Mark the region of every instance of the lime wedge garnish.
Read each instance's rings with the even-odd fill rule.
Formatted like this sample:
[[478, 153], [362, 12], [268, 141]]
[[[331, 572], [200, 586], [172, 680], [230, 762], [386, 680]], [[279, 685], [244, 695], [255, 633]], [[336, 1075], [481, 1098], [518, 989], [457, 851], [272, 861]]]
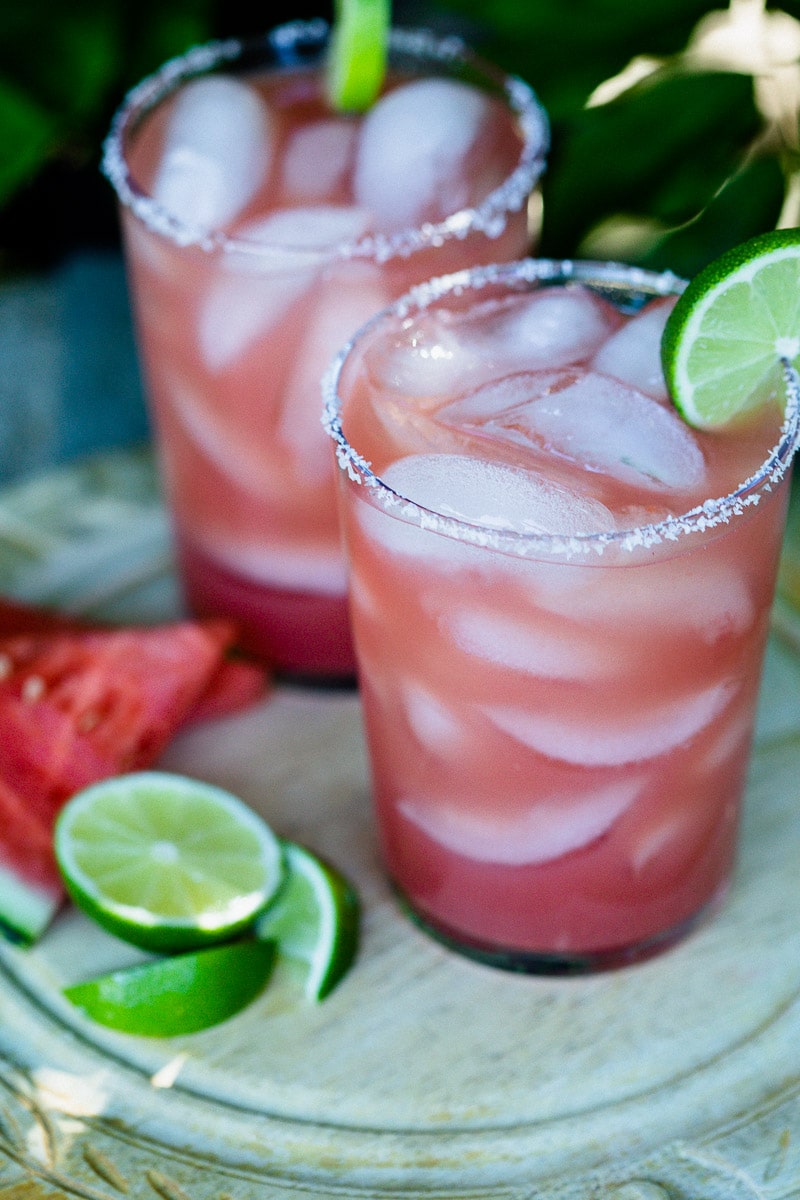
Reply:
[[662, 367], [675, 404], [688, 423], [703, 430], [725, 426], [741, 413], [765, 403], [780, 393], [783, 380], [782, 360], [796, 363], [800, 355], [800, 229], [764, 233], [728, 251], [706, 267], [692, 280], [670, 314], [662, 338]]
[[79, 791], [60, 812], [55, 829], [55, 854], [67, 888], [74, 901], [99, 923], [120, 938], [150, 950], [175, 952], [230, 939], [251, 925], [277, 891], [284, 873], [280, 843], [264, 821], [238, 798], [220, 788], [179, 775], [160, 772], [139, 772], [113, 778]]
[[391, 0], [336, 0], [334, 21], [328, 59], [327, 82], [329, 104], [336, 110], [343, 112], [362, 112], [368, 109], [379, 93], [385, 76], [388, 34], [391, 15]]
[[288, 874], [279, 894], [257, 923], [257, 936], [275, 942], [280, 955], [298, 960], [308, 965], [304, 992], [309, 999], [322, 1000], [330, 993], [349, 968], [355, 956], [358, 941], [359, 905], [355, 891], [340, 873], [299, 845], [286, 842], [283, 849]]
[[65, 988], [64, 995], [94, 1021], [119, 1031], [151, 1037], [179, 1036], [208, 1028], [235, 1015], [258, 995], [268, 980], [274, 960], [274, 945], [251, 939], [140, 964]]

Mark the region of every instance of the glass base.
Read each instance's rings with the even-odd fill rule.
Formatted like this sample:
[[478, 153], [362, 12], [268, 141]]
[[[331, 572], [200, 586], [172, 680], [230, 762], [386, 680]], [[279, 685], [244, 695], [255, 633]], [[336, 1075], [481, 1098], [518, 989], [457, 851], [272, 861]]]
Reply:
[[395, 885], [394, 891], [402, 908], [416, 926], [449, 949], [487, 966], [520, 974], [551, 976], [574, 976], [616, 969], [648, 960], [673, 946], [719, 910], [727, 894], [729, 885], [726, 879], [705, 905], [680, 923], [632, 945], [617, 946], [598, 950], [557, 952], [514, 949], [483, 943], [431, 920], [427, 915], [418, 910]]
[[212, 559], [181, 535], [176, 538], [179, 568], [184, 595], [190, 610], [195, 616], [231, 618], [237, 623], [241, 648], [267, 661], [280, 681], [318, 688], [353, 688], [356, 684], [356, 666], [351, 637], [346, 596], [298, 592], [269, 587], [235, 574]]

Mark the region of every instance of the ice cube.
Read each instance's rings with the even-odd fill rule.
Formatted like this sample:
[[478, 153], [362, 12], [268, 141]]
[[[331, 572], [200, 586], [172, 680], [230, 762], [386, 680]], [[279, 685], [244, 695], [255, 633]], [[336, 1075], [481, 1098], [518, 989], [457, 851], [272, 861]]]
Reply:
[[750, 744], [753, 728], [753, 716], [751, 705], [747, 702], [740, 711], [730, 714], [719, 734], [706, 749], [699, 766], [710, 775], [718, 777], [720, 771], [728, 767], [733, 759], [744, 752]]
[[714, 720], [727, 706], [738, 689], [737, 682], [726, 680], [687, 697], [644, 709], [634, 719], [629, 712], [615, 719], [599, 709], [591, 720], [571, 719], [560, 712], [553, 714], [499, 705], [484, 706], [483, 711], [496, 726], [513, 738], [537, 752], [552, 759], [588, 767], [612, 767], [656, 758], [689, 741]]
[[476, 341], [483, 355], [501, 372], [551, 370], [587, 361], [619, 325], [622, 317], [609, 303], [582, 287], [545, 287], [499, 302], [490, 302], [454, 323], [458, 326], [463, 341], [468, 334]]
[[509, 410], [518, 408], [539, 397], [547, 395], [556, 387], [576, 378], [574, 370], [567, 378], [563, 373], [546, 371], [522, 372], [489, 382], [437, 409], [436, 416], [438, 420], [456, 428], [480, 427]]
[[276, 439], [296, 460], [304, 478], [316, 481], [334, 473], [333, 445], [321, 424], [322, 402], [321, 377], [337, 352], [366, 320], [389, 302], [379, 268], [367, 262], [354, 261], [342, 265], [326, 283], [307, 328], [282, 397], [276, 430]]
[[366, 352], [365, 363], [373, 384], [381, 391], [396, 393], [422, 402], [427, 398], [441, 401], [442, 397], [454, 392], [463, 379], [475, 366], [475, 356], [469, 344], [461, 342], [456, 333], [435, 319], [434, 315], [426, 315], [422, 320], [405, 324], [401, 327], [390, 326], [389, 332], [373, 341]]
[[431, 78], [403, 84], [384, 95], [371, 109], [362, 123], [356, 157], [353, 188], [356, 201], [372, 211], [381, 230], [390, 231], [412, 228], [426, 221], [439, 221], [476, 201], [474, 179], [478, 167], [483, 176], [495, 174], [488, 184], [499, 183], [508, 168], [498, 161], [498, 115], [489, 96], [462, 82], [440, 78]]
[[[309, 265], [317, 266], [322, 264], [336, 248], [358, 240], [368, 232], [373, 218], [364, 208], [348, 205], [318, 204], [279, 210], [250, 222], [236, 230], [237, 237], [258, 243], [260, 250], [255, 266], [262, 257], [264, 248], [275, 250], [275, 262], [283, 268], [297, 260]], [[245, 266], [248, 257], [241, 255], [236, 265]]]
[[[460, 454], [412, 454], [391, 464], [383, 474], [384, 481], [397, 493], [436, 513], [496, 530], [567, 535], [615, 528], [613, 516], [603, 505], [516, 468], [461, 455]], [[530, 563], [509, 558], [500, 562], [477, 545], [437, 533], [401, 517], [396, 508], [387, 512], [367, 502], [359, 505], [359, 519], [366, 533], [389, 553], [424, 558], [441, 569], [512, 570], [518, 566], [525, 574]]]
[[456, 454], [423, 454], [408, 456], [393, 463], [384, 474], [385, 481], [397, 492], [427, 509], [443, 515], [496, 530], [559, 535], [571, 535], [615, 528], [614, 518], [605, 506], [527, 471], [500, 463]]
[[184, 435], [194, 446], [195, 450], [238, 487], [267, 502], [280, 502], [283, 482], [271, 468], [270, 460], [257, 440], [243, 434], [241, 423], [231, 419], [231, 415], [218, 409], [203, 390], [192, 389], [178, 377], [164, 380], [163, 394]]
[[250, 254], [243, 250], [229, 251], [223, 260], [225, 270], [215, 281], [201, 304], [198, 325], [199, 344], [204, 362], [214, 372], [223, 370], [284, 317], [296, 302], [313, 284], [332, 249], [341, 243], [357, 239], [366, 231], [369, 217], [362, 209], [342, 206], [312, 206], [277, 212], [236, 229], [236, 238], [258, 245], [258, 253]]
[[283, 154], [282, 169], [282, 187], [285, 195], [294, 199], [307, 200], [320, 200], [331, 197], [342, 187], [354, 159], [357, 129], [355, 124], [343, 118], [330, 118], [302, 127], [292, 134]]
[[667, 814], [660, 821], [647, 828], [631, 846], [630, 857], [631, 866], [635, 875], [641, 874], [649, 865], [657, 860], [666, 858], [667, 848], [674, 842], [685, 836], [698, 821], [698, 814], [695, 807]]
[[545, 447], [590, 468], [637, 487], [652, 490], [688, 490], [701, 485], [705, 475], [705, 459], [690, 430], [676, 413], [627, 385], [599, 374], [590, 372], [578, 375], [569, 385], [505, 413], [485, 427], [500, 436], [504, 434], [515, 442], [527, 441], [535, 448]]
[[454, 800], [444, 803], [410, 797], [399, 800], [399, 811], [434, 840], [456, 853], [477, 861], [514, 866], [533, 865], [555, 860], [590, 844], [605, 834], [636, 800], [642, 786], [640, 781], [634, 778], [594, 788], [585, 796], [555, 795], [533, 801], [512, 814], [497, 813], [487, 801], [485, 813], [468, 808]]
[[661, 336], [668, 316], [675, 304], [675, 297], [670, 297], [662, 301], [650, 303], [642, 313], [626, 322], [616, 333], [611, 336], [597, 352], [591, 364], [592, 369], [625, 382], [634, 388], [663, 402], [668, 401], [668, 394], [662, 371], [660, 353]]
[[228, 274], [218, 277], [202, 300], [198, 315], [197, 336], [203, 363], [213, 373], [221, 372], [233, 363], [267, 332], [281, 321], [312, 284], [315, 272], [307, 271], [281, 272], [235, 276]]
[[476, 607], [455, 609], [442, 618], [443, 626], [460, 649], [489, 663], [544, 678], [587, 681], [611, 677], [623, 669], [618, 647], [610, 647], [602, 635], [578, 636], [574, 627], [540, 619], [534, 623]]
[[221, 527], [215, 536], [207, 530], [204, 538], [211, 554], [237, 574], [274, 588], [326, 595], [345, 595], [347, 590], [346, 568], [341, 555], [337, 550], [314, 542], [296, 545], [276, 539], [272, 544], [243, 538], [237, 541], [234, 530]]
[[400, 516], [396, 509], [386, 511], [370, 502], [366, 489], [361, 489], [356, 510], [360, 525], [369, 539], [391, 557], [411, 557], [425, 560], [428, 567], [440, 571], [459, 571], [467, 569], [480, 569], [486, 556], [480, 548], [436, 533]]
[[248, 205], [268, 173], [274, 150], [274, 134], [269, 111], [257, 92], [245, 83], [230, 77], [211, 76], [189, 81], [178, 94], [168, 125], [163, 153], [152, 188], [152, 195], [164, 208], [198, 234], [226, 226]]
[[429, 690], [414, 682], [408, 682], [403, 689], [403, 702], [408, 723], [418, 742], [433, 754], [438, 755], [464, 746], [464, 731], [462, 725], [454, 714]]

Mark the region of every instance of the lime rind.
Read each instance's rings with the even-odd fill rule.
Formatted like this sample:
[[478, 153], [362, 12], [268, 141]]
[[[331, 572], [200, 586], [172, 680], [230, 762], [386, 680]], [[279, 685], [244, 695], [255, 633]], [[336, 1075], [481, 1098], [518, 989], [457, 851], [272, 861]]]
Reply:
[[256, 998], [267, 984], [274, 962], [274, 944], [251, 939], [135, 965], [65, 988], [62, 994], [93, 1021], [120, 1032], [152, 1037], [169, 1037], [195, 1033], [230, 1019]]
[[[250, 927], [278, 890], [283, 877], [283, 859], [279, 841], [262, 819], [231, 793], [200, 781], [165, 772], [137, 772], [107, 780], [78, 792], [60, 813], [55, 826], [54, 850], [68, 892], [76, 904], [110, 933], [145, 949], [166, 952], [192, 949], [232, 939]], [[215, 839], [222, 843], [218, 854]]]
[[291, 842], [284, 842], [284, 851], [287, 873], [284, 884], [272, 903], [258, 920], [256, 928], [258, 937], [273, 940], [277, 945], [279, 954], [306, 964], [305, 995], [310, 1000], [321, 1001], [332, 991], [350, 968], [357, 952], [359, 923], [359, 902], [355, 890], [338, 871], [303, 847]]
[[784, 377], [782, 362], [800, 362], [800, 230], [784, 230], [763, 234], [725, 253], [699, 273], [679, 298], [667, 322], [662, 340], [662, 367], [676, 407], [691, 426], [707, 430], [721, 428], [745, 413], [780, 396]]
[[367, 110], [378, 96], [385, 77], [391, 8], [390, 0], [336, 0], [335, 19], [329, 46], [327, 69], [327, 87], [329, 103], [334, 110], [341, 112], [359, 113]]

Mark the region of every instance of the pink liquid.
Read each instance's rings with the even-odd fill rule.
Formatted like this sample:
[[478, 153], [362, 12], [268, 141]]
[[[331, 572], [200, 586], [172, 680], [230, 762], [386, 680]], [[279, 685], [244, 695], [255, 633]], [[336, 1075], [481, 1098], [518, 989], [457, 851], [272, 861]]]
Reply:
[[194, 609], [198, 616], [213, 616], [222, 613], [236, 613], [241, 645], [252, 653], [269, 661], [284, 673], [312, 679], [318, 675], [320, 662], [326, 663], [326, 674], [333, 680], [346, 680], [353, 671], [353, 653], [347, 602], [344, 596], [318, 596], [302, 591], [268, 589], [253, 583], [244, 576], [237, 576], [221, 568], [216, 561], [179, 538], [177, 548], [181, 573], [187, 593], [194, 598]]
[[[496, 240], [477, 232], [382, 262], [372, 256], [337, 257], [331, 244], [312, 264], [292, 247], [279, 249], [284, 258], [267, 269], [237, 253], [177, 245], [124, 209], [124, 225], [141, 354], [158, 436], [165, 484], [178, 535], [185, 590], [192, 610], [237, 617], [247, 646], [265, 655], [284, 673], [323, 680], [353, 677], [354, 661], [346, 615], [346, 576], [336, 510], [333, 453], [320, 424], [320, 377], [337, 350], [365, 320], [414, 283], [431, 275], [497, 257], [512, 258], [524, 251], [528, 236], [525, 213], [513, 212]], [[299, 136], [330, 120], [317, 70], [307, 68], [253, 75], [249, 83], [269, 111], [274, 144], [272, 163], [259, 188], [224, 230], [236, 238], [258, 241], [260, 222], [304, 209], [333, 208], [341, 218], [344, 242], [381, 230], [381, 217], [358, 208], [353, 192], [354, 149], [359, 135], [359, 118], [335, 117], [330, 156], [343, 156], [339, 170], [321, 158], [297, 168]], [[169, 99], [144, 119], [126, 149], [132, 176], [145, 194], [153, 187], [174, 100]], [[522, 143], [515, 119], [499, 100], [492, 100], [490, 148], [495, 175], [466, 182], [468, 203], [476, 202], [515, 166]]]
[[[469, 953], [521, 969], [578, 970], [630, 961], [673, 941], [723, 896], [730, 877], [786, 501], [785, 481], [727, 525], [638, 548], [525, 559], [455, 540], [402, 518], [342, 474], [352, 573], [352, 605], [381, 843], [389, 874], [422, 923]], [[778, 407], [749, 418], [731, 433], [688, 435], [692, 445], [663, 470], [684, 474], [677, 486], [639, 485], [625, 467], [630, 451], [607, 470], [574, 456], [554, 424], [573, 395], [568, 385], [589, 363], [577, 353], [549, 385], [540, 420], [552, 438], [519, 439], [530, 423], [521, 411], [479, 420], [475, 398], [486, 378], [520, 380], [518, 362], [510, 377], [487, 355], [471, 359], [481, 331], [448, 317], [437, 326], [411, 316], [369, 337], [342, 375], [343, 430], [350, 443], [402, 494], [436, 510], [401, 480], [430, 478], [412, 465], [431, 453], [451, 483], [449, 512], [497, 526], [495, 493], [481, 503], [458, 489], [459, 457], [512, 468], [531, 479], [568, 487], [576, 505], [604, 529], [625, 528], [688, 511], [709, 496], [725, 496], [756, 469], [780, 435]], [[404, 357], [438, 343], [454, 349], [452, 377], [436, 376], [429, 395]], [[609, 311], [609, 338], [623, 318]], [[663, 392], [654, 400], [672, 421]]]

